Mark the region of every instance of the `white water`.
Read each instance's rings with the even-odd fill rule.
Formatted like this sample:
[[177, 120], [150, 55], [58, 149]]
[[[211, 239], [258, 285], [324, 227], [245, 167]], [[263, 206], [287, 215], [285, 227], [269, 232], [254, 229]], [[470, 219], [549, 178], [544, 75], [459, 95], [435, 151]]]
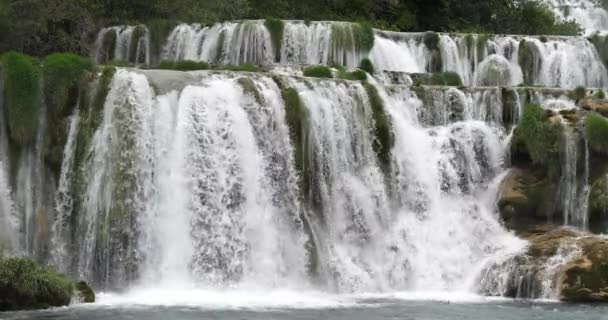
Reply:
[[574, 20], [584, 29], [586, 34], [589, 35], [598, 32], [604, 32], [608, 31], [608, 11], [600, 5], [597, 1], [589, 0], [550, 0], [546, 2], [552, 7], [555, 14], [564, 20]]
[[76, 108], [69, 122], [68, 136], [64, 150], [63, 157], [57, 191], [55, 198], [56, 215], [52, 228], [51, 248], [52, 252], [51, 257], [55, 266], [59, 272], [65, 273], [69, 272], [67, 252], [66, 248], [69, 244], [70, 219], [72, 215], [73, 211], [72, 184], [74, 171], [74, 161], [76, 146], [76, 138], [80, 118], [79, 115], [79, 108]]

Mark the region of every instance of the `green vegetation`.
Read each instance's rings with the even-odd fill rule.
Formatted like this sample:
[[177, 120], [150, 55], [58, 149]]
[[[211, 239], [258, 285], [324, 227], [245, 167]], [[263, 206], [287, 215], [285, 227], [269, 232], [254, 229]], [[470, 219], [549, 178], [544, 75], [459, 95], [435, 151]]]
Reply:
[[439, 34], [438, 34], [434, 32], [425, 32], [423, 36], [422, 40], [427, 49], [432, 51], [433, 50], [437, 50], [439, 49], [439, 45], [440, 39]]
[[270, 34], [272, 45], [274, 49], [275, 57], [275, 61], [280, 61], [282, 42], [284, 30], [284, 23], [282, 20], [273, 18], [267, 18], [265, 21], [265, 25], [268, 30]]
[[375, 69], [373, 64], [369, 58], [363, 58], [360, 62], [358, 68], [368, 73], [373, 75], [375, 73]]
[[361, 51], [366, 52], [371, 51], [374, 45], [375, 38], [373, 29], [371, 24], [367, 22], [358, 22], [356, 25], [354, 30], [355, 42], [356, 43], [355, 48]]
[[194, 61], [190, 60], [182, 60], [174, 61], [168, 60], [164, 60], [160, 62], [157, 68], [159, 69], [170, 70], [188, 71], [205, 70], [209, 70], [209, 64], [205, 62]]
[[[53, 52], [70, 52], [83, 55], [88, 53], [91, 34], [101, 26], [129, 23], [133, 25], [146, 24], [150, 31], [152, 51], [158, 54], [160, 50], [159, 43], [168, 33], [168, 29], [175, 25], [175, 21], [196, 22], [204, 25], [225, 20], [276, 18], [268, 19], [273, 39], [275, 52], [279, 52], [280, 29], [279, 19], [362, 21], [348, 33], [355, 35], [356, 49], [365, 50], [373, 46], [373, 27], [387, 30], [406, 31], [470, 32], [500, 34], [551, 34], [572, 35], [580, 33], [580, 28], [574, 22], [563, 22], [555, 17], [550, 9], [543, 2], [529, 1], [478, 0], [444, 0], [440, 1], [400, 0], [385, 1], [367, 0], [311, 0], [307, 1], [289, 0], [234, 0], [230, 1], [216, 0], [134, 0], [130, 1], [116, 0], [97, 1], [93, 0], [0, 0], [0, 52], [15, 50], [35, 56], [45, 56]], [[103, 51], [108, 55], [104, 61], [113, 59], [111, 44]]]
[[338, 78], [346, 80], [357, 81], [363, 81], [367, 80], [367, 75], [365, 71], [360, 70], [356, 70], [351, 72], [344, 71], [340, 71], [338, 74]]
[[128, 58], [127, 58], [129, 62], [137, 63], [137, 62], [141, 61], [146, 57], [138, 57], [138, 49], [140, 41], [146, 35], [147, 31], [146, 26], [142, 25], [138, 25], [134, 27], [131, 38], [131, 42], [129, 48], [130, 50]]
[[308, 134], [308, 120], [309, 116], [306, 108], [300, 98], [296, 89], [292, 88], [284, 88], [281, 93], [285, 104], [286, 117], [287, 123], [290, 129], [291, 140], [294, 147], [294, 157], [295, 165], [302, 177], [302, 188], [305, 193], [308, 189], [309, 177], [306, 168], [306, 157], [305, 153], [306, 147], [306, 138]]
[[93, 61], [88, 58], [79, 56], [72, 54], [62, 54], [58, 53], [47, 56], [43, 61], [43, 70], [45, 98], [48, 110], [52, 113], [64, 115], [74, 107], [77, 96], [70, 96], [70, 93], [77, 92], [77, 86], [84, 73], [93, 69]]
[[539, 105], [533, 104], [528, 104], [525, 109], [516, 131], [514, 140], [523, 142], [527, 152], [534, 163], [545, 165], [552, 161], [559, 161], [559, 154], [562, 138], [562, 125], [559, 123], [553, 123], [548, 119], [545, 111]]
[[264, 99], [262, 95], [260, 93], [255, 84], [251, 78], [243, 77], [237, 80], [237, 81], [242, 88], [245, 93], [253, 97], [258, 104], [260, 105], [264, 105]]
[[415, 86], [426, 85], [451, 86], [455, 86], [459, 87], [463, 85], [462, 79], [457, 73], [451, 72], [437, 72], [439, 73], [425, 74], [412, 74], [412, 78]]
[[94, 302], [94, 294], [88, 285], [83, 282], [75, 285], [71, 280], [49, 268], [39, 266], [34, 262], [26, 258], [14, 258], [0, 259], [0, 311], [38, 309], [63, 306], [68, 305], [75, 291], [80, 292], [85, 298], [85, 302]]
[[596, 114], [589, 114], [585, 121], [585, 129], [586, 137], [590, 147], [596, 152], [604, 155], [608, 155], [608, 119]]
[[330, 68], [325, 66], [311, 66], [304, 68], [303, 72], [304, 76], [308, 77], [323, 78], [333, 78], [332, 72]]
[[598, 91], [594, 94], [594, 98], [598, 100], [604, 100], [606, 97], [605, 93], [602, 89], [598, 89]]
[[46, 57], [43, 61], [43, 71], [44, 93], [47, 109], [47, 120], [46, 133], [44, 137], [45, 141], [45, 159], [57, 173], [61, 165], [63, 154], [63, 149], [67, 139], [68, 122], [67, 118], [78, 103], [79, 91], [79, 84], [85, 74], [93, 70], [93, 63], [91, 59], [71, 54], [53, 54]]
[[364, 85], [372, 110], [372, 114], [375, 125], [373, 148], [377, 155], [379, 160], [386, 168], [390, 163], [390, 153], [394, 143], [390, 121], [384, 107], [384, 103], [375, 86], [365, 83]]
[[0, 57], [2, 64], [2, 68], [4, 83], [4, 98], [9, 131], [11, 139], [20, 146], [24, 146], [32, 142], [35, 136], [38, 125], [38, 118], [41, 108], [40, 71], [39, 62], [25, 55], [14, 52], [9, 52]]
[[585, 98], [587, 94], [587, 91], [585, 87], [579, 86], [573, 90], [568, 93], [568, 95], [569, 97], [577, 102]]

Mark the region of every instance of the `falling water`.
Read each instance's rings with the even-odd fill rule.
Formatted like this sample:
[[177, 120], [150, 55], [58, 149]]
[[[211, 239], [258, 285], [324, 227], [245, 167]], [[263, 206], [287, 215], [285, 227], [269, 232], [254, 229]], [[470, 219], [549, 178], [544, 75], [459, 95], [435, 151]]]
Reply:
[[573, 20], [582, 26], [587, 35], [600, 31], [601, 32], [608, 31], [608, 12], [598, 1], [588, 0], [551, 0], [547, 3], [552, 7], [555, 14], [564, 20]]

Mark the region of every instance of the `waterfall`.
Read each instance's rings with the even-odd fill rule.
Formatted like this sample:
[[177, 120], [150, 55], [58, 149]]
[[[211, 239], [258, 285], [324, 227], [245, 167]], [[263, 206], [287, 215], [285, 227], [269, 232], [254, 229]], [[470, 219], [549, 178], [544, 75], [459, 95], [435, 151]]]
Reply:
[[572, 19], [581, 25], [587, 35], [597, 32], [601, 32], [608, 31], [608, 12], [598, 1], [588, 0], [551, 0], [547, 3], [552, 7], [555, 14], [564, 20], [572, 20]]
[[70, 238], [69, 236], [71, 223], [70, 219], [72, 215], [73, 211], [72, 184], [74, 171], [74, 160], [76, 148], [76, 138], [79, 121], [79, 108], [77, 107], [69, 122], [68, 136], [64, 151], [57, 191], [55, 198], [55, 204], [56, 216], [52, 227], [51, 250], [52, 251], [51, 258], [58, 271], [65, 273], [69, 272], [68, 257], [69, 253], [68, 249]]
[[[181, 24], [174, 28], [164, 43], [161, 58], [168, 60], [194, 60], [223, 65], [257, 64], [262, 65], [308, 65], [313, 64], [332, 65], [337, 64], [352, 68], [357, 66], [362, 58], [369, 57], [379, 71], [391, 71], [411, 73], [421, 73], [435, 71], [457, 72], [467, 86], [515, 86], [520, 84], [567, 88], [579, 86], [602, 88], [608, 86], [608, 73], [596, 46], [583, 37], [492, 35], [462, 34], [437, 34], [438, 40], [436, 44], [427, 41], [427, 34], [417, 33], [403, 33], [374, 30], [374, 46], [369, 52], [360, 41], [361, 31], [358, 24], [342, 22], [322, 22], [284, 21], [280, 44], [273, 44], [264, 20], [247, 20], [242, 21], [219, 23], [209, 26]], [[117, 59], [136, 64], [150, 63], [150, 35], [148, 29], [141, 25], [113, 27], [102, 29], [97, 38], [95, 56], [99, 62]]]
[[[561, 168], [562, 174], [560, 182], [557, 203], [560, 203], [563, 211], [563, 219], [565, 225], [572, 225], [587, 229], [588, 225], [588, 206], [590, 189], [589, 180], [589, 154], [588, 143], [575, 132], [574, 129], [566, 125], [564, 131], [564, 150], [561, 161]], [[581, 171], [581, 161], [583, 169]]]

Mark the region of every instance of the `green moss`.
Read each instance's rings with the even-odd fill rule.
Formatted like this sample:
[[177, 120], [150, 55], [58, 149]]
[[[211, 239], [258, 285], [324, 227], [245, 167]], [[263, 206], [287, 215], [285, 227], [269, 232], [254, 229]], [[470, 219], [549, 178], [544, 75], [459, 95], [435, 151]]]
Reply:
[[429, 51], [439, 50], [439, 46], [440, 38], [439, 34], [438, 34], [434, 32], [425, 32], [423, 36], [422, 40], [424, 44]]
[[[146, 22], [149, 32], [150, 42], [150, 46], [151, 54], [155, 57], [160, 57], [164, 43], [171, 32], [175, 27], [177, 25], [176, 21], [161, 19], [154, 19]], [[154, 63], [155, 61], [151, 62]]]
[[129, 56], [128, 61], [132, 63], [137, 63], [143, 61], [145, 64], [145, 57], [139, 57], [137, 50], [139, 46], [140, 40], [146, 36], [147, 30], [146, 26], [142, 25], [138, 25], [134, 27], [132, 32], [130, 45], [129, 48]]
[[74, 287], [77, 292], [79, 292], [82, 297], [84, 303], [94, 303], [95, 301], [95, 293], [87, 283], [83, 281], [78, 281], [80, 282], [75, 283]]
[[367, 22], [361, 22], [357, 23], [354, 31], [355, 33], [356, 49], [364, 52], [368, 52], [372, 50], [375, 41], [375, 37], [373, 29], [371, 24]]
[[539, 105], [533, 104], [528, 104], [525, 109], [518, 126], [515, 139], [523, 141], [526, 147], [527, 152], [534, 163], [544, 165], [548, 165], [547, 169], [550, 171], [554, 170], [553, 166], [554, 162], [559, 162], [559, 153], [561, 148], [563, 133], [563, 126], [559, 123], [554, 123], [548, 120], [546, 113]]
[[592, 150], [598, 153], [608, 156], [608, 119], [596, 114], [589, 114], [585, 120], [585, 132], [588, 143]]
[[472, 34], [467, 34], [464, 38], [465, 44], [469, 52], [472, 52], [473, 48], [474, 48], [475, 40]]
[[329, 68], [325, 66], [310, 66], [305, 68], [304, 69], [303, 73], [305, 77], [326, 78], [333, 78], [332, 72], [331, 72], [330, 68]]
[[74, 290], [73, 281], [49, 268], [41, 267], [31, 260], [24, 258], [10, 258], [0, 260], [0, 311], [36, 309], [64, 306], [69, 304]]
[[483, 57], [485, 54], [487, 43], [490, 38], [490, 35], [488, 34], [478, 34], [477, 39], [477, 53], [479, 57]]
[[283, 38], [284, 28], [284, 24], [283, 20], [272, 18], [267, 18], [265, 21], [265, 25], [268, 30], [270, 34], [271, 42], [274, 50], [275, 58], [275, 62], [279, 62], [281, 57], [282, 42]]
[[458, 74], [453, 72], [437, 72], [439, 73], [425, 74], [412, 74], [411, 76], [415, 86], [426, 85], [449, 86], [457, 86], [459, 87], [463, 85], [462, 80]]
[[263, 96], [260, 93], [255, 84], [251, 78], [247, 78], [243, 77], [237, 80], [237, 81], [244, 91], [248, 95], [252, 96], [259, 105], [265, 105]]
[[534, 82], [534, 75], [538, 73], [541, 69], [543, 60], [539, 58], [540, 53], [538, 48], [535, 43], [524, 40], [521, 40], [519, 45], [518, 54], [518, 62], [522, 69], [524, 78], [524, 83], [532, 85]]
[[381, 164], [386, 167], [390, 164], [390, 153], [394, 143], [390, 121], [384, 107], [384, 103], [375, 86], [365, 83], [364, 86], [368, 96], [369, 102], [371, 106], [375, 126], [374, 129], [374, 135], [375, 137], [373, 145], [374, 150]]
[[308, 111], [305, 107], [296, 89], [292, 88], [284, 88], [281, 92], [285, 104], [286, 120], [289, 127], [292, 143], [294, 147], [294, 157], [295, 165], [302, 177], [302, 188], [304, 192], [308, 191], [309, 176], [306, 164], [306, 157], [305, 152], [307, 143], [306, 138], [308, 134], [308, 128], [309, 116]]
[[373, 64], [369, 58], [364, 58], [360, 61], [359, 65], [359, 69], [360, 69], [368, 73], [369, 74], [373, 74], [375, 73], [375, 69]]
[[203, 70], [208, 70], [209, 66], [206, 62], [202, 62], [189, 60], [178, 60], [176, 61], [164, 60], [160, 62], [157, 68], [159, 69], [168, 70], [190, 71]]
[[338, 78], [341, 79], [355, 81], [363, 81], [367, 80], [367, 73], [361, 70], [356, 70], [351, 72], [341, 71], [338, 74]]
[[100, 52], [102, 52], [102, 56], [98, 57], [98, 63], [104, 63], [113, 60], [117, 41], [117, 33], [113, 30], [107, 32], [103, 35], [102, 42], [102, 47]]
[[38, 118], [41, 108], [40, 69], [37, 61], [30, 57], [14, 52], [10, 52], [5, 54], [1, 57], [3, 77], [4, 81], [4, 101], [6, 114], [10, 136], [13, 142], [20, 146], [25, 146], [34, 140], [38, 125]]

